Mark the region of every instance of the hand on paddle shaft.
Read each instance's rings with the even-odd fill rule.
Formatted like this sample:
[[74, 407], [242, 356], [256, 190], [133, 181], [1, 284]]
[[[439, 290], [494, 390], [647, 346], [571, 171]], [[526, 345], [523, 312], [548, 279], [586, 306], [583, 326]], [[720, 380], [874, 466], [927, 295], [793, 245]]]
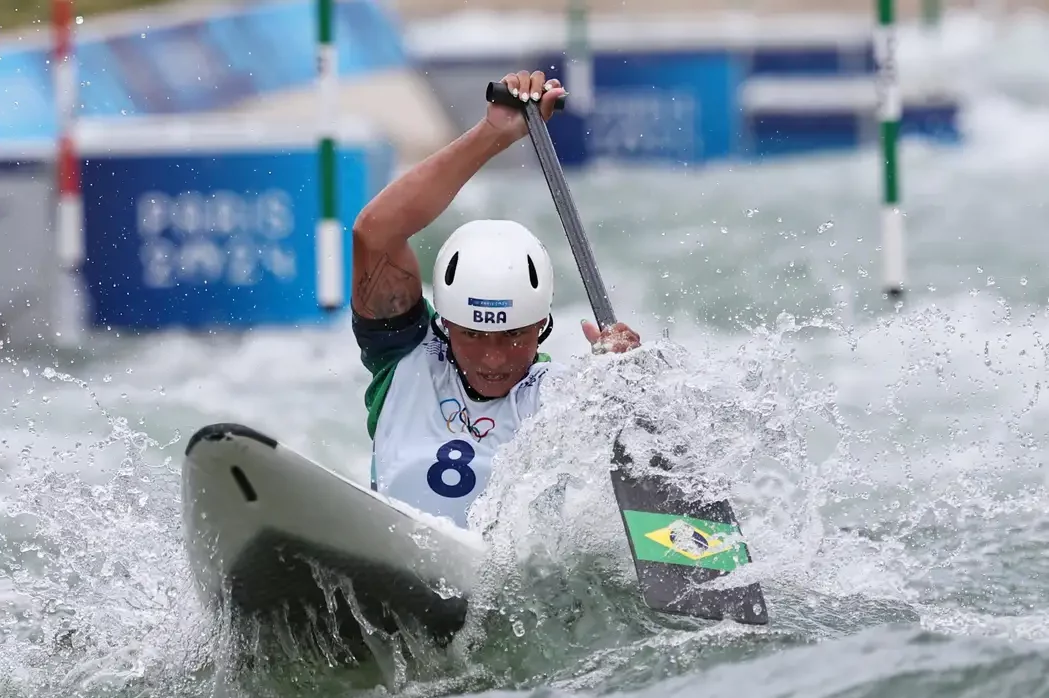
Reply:
[[[506, 84], [512, 95], [521, 99], [522, 104], [532, 101], [538, 102], [543, 120], [549, 120], [554, 112], [557, 99], [566, 92], [557, 79], [546, 80], [545, 75], [542, 71], [509, 73], [500, 81]], [[521, 110], [493, 103], [488, 104], [486, 119], [489, 125], [508, 137], [512, 141], [517, 141], [528, 134], [527, 126]]]
[[[509, 89], [510, 93], [524, 104], [529, 101], [538, 102], [540, 113], [544, 121], [548, 121], [554, 113], [557, 100], [567, 93], [557, 78], [547, 80], [543, 71], [508, 73], [501, 81]], [[602, 331], [595, 323], [584, 320], [582, 324], [583, 333], [595, 353], [623, 353], [640, 346], [640, 336], [624, 323], [618, 322]], [[491, 102], [488, 107], [486, 118], [487, 123], [514, 142], [528, 135], [528, 129], [521, 110]]]
[[640, 346], [640, 337], [637, 333], [624, 323], [618, 322], [611, 326], [601, 330], [592, 321], [582, 320], [582, 330], [594, 353], [624, 353]]

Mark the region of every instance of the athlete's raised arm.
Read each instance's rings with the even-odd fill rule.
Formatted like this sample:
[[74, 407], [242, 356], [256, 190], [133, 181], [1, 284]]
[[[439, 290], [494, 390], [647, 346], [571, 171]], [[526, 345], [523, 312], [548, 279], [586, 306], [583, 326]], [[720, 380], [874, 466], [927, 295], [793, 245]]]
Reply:
[[450, 203], [461, 188], [483, 163], [499, 152], [499, 133], [482, 121], [449, 145], [427, 158], [383, 189], [359, 214], [353, 226], [353, 282], [352, 305], [359, 315], [368, 318], [387, 318], [403, 314], [418, 302], [422, 293], [419, 265], [415, 254], [408, 243], [409, 238], [430, 224]]
[[[353, 226], [353, 259], [352, 308], [363, 318], [378, 319], [403, 315], [420, 301], [422, 291], [418, 260], [408, 243], [409, 238], [427, 226], [442, 213], [469, 179], [488, 161], [527, 133], [521, 111], [489, 103], [486, 117], [457, 139], [421, 162], [386, 187], [360, 212]], [[563, 93], [557, 80], [544, 81], [543, 73], [523, 71], [505, 76], [502, 80], [513, 90], [540, 98], [544, 117], [549, 118], [557, 98]]]

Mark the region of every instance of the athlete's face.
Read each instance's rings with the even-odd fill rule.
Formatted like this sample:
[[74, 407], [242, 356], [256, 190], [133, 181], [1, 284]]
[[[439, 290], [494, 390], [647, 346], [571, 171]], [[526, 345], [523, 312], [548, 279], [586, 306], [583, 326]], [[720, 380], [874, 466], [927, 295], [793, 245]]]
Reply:
[[519, 329], [500, 332], [481, 332], [446, 322], [449, 340], [457, 363], [464, 374], [469, 385], [482, 396], [494, 398], [505, 396], [527, 373], [538, 351], [540, 333], [545, 323], [541, 322]]

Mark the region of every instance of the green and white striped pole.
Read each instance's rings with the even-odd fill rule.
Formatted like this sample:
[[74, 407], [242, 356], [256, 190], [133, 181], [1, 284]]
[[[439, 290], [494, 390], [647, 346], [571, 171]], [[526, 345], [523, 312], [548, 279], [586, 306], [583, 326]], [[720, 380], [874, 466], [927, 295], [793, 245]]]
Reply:
[[874, 48], [877, 71], [878, 117], [880, 122], [883, 168], [882, 242], [884, 259], [885, 288], [889, 296], [893, 298], [902, 296], [904, 281], [904, 252], [903, 248], [904, 224], [899, 205], [899, 189], [897, 145], [902, 108], [902, 98], [899, 85], [896, 58], [896, 46], [894, 0], [878, 0], [878, 26], [875, 32]]
[[318, 30], [318, 84], [321, 112], [319, 116], [319, 162], [321, 209], [315, 232], [318, 302], [321, 308], [331, 311], [338, 310], [344, 303], [344, 231], [338, 216], [336, 168], [336, 140], [338, 136], [338, 56], [334, 38], [334, 0], [317, 0]]

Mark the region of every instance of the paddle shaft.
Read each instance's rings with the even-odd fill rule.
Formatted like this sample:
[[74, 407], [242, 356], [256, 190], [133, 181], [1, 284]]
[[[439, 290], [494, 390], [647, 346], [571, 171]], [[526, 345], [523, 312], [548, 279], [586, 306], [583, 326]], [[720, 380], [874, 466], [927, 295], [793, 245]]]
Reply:
[[[487, 100], [504, 106], [522, 107], [529, 134], [557, 211], [564, 228], [595, 318], [599, 327], [604, 329], [616, 323], [615, 315], [596, 262], [545, 122], [542, 117], [537, 103], [532, 101], [525, 103], [511, 95], [505, 83], [488, 83]], [[563, 109], [564, 97], [558, 102], [557, 109]]]

